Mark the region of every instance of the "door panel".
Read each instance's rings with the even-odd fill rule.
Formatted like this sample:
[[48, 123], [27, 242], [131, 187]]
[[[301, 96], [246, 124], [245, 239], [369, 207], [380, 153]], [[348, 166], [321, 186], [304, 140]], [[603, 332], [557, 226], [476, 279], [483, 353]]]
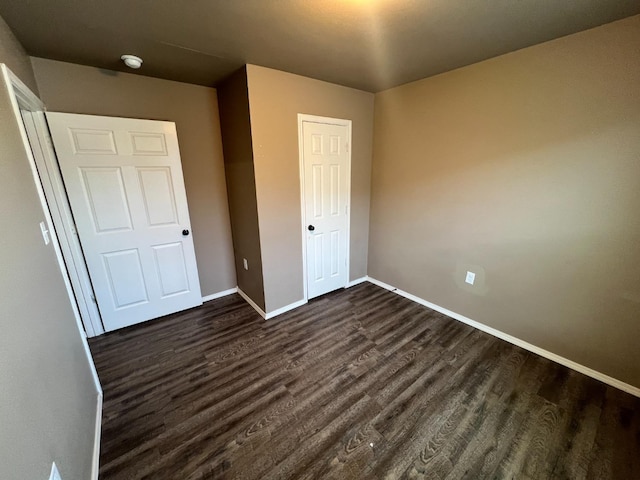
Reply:
[[88, 204], [96, 233], [106, 233], [121, 230], [132, 230], [132, 225], [128, 203], [125, 192], [121, 169], [116, 167], [106, 168], [80, 168], [79, 171], [82, 177], [85, 199]]
[[109, 282], [111, 297], [116, 310], [144, 303], [148, 303], [148, 298], [139, 253], [137, 249], [129, 249], [106, 253], [102, 255], [106, 272]]
[[163, 134], [155, 133], [130, 132], [130, 136], [133, 155], [149, 155], [166, 156], [168, 153], [165, 138]]
[[71, 135], [74, 154], [100, 154], [113, 155], [117, 154], [116, 146], [114, 136], [114, 132], [110, 130], [94, 130], [74, 128], [69, 128], [69, 134]]
[[189, 288], [188, 278], [185, 266], [185, 260], [181, 241], [169, 244], [153, 246], [154, 258], [161, 286], [161, 294], [162, 298], [187, 292]]
[[158, 168], [137, 168], [140, 184], [141, 191], [143, 198], [147, 221], [149, 226], [174, 225], [178, 223], [175, 201], [175, 195], [168, 166]]
[[340, 274], [339, 262], [340, 256], [340, 230], [335, 230], [330, 232], [330, 244], [331, 248], [329, 257], [330, 259], [330, 276], [335, 276]]
[[305, 227], [312, 225], [314, 230], [306, 230], [307, 240], [307, 285], [308, 299], [346, 286], [347, 281], [348, 182], [349, 154], [346, 148], [348, 140], [348, 127], [344, 126], [303, 121], [302, 128], [304, 181], [305, 187]]
[[174, 123], [142, 120], [56, 113], [47, 113], [55, 148], [104, 326], [107, 331], [120, 328], [202, 304], [192, 237], [181, 232], [191, 230], [176, 133]]
[[330, 175], [331, 173], [329, 198], [330, 202], [330, 213], [332, 216], [336, 216], [340, 214], [339, 210], [340, 202], [340, 165], [330, 165]]

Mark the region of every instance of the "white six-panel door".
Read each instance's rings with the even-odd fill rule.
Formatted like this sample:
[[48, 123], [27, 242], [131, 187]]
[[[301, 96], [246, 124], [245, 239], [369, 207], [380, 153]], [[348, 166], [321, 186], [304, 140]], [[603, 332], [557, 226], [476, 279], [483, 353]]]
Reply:
[[202, 302], [175, 126], [173, 122], [166, 122], [49, 112], [47, 116], [56, 152], [105, 330], [109, 331], [196, 306]]
[[348, 222], [349, 187], [348, 183], [350, 158], [348, 150], [349, 131], [348, 126], [302, 121], [302, 146], [304, 177], [304, 194], [307, 278], [307, 297], [312, 298], [346, 286], [347, 282]]

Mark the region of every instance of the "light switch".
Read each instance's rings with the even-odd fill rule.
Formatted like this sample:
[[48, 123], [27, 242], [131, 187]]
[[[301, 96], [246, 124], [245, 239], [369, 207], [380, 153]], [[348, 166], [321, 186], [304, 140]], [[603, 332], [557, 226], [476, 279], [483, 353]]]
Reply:
[[48, 245], [50, 242], [49, 231], [47, 228], [46, 224], [44, 221], [40, 222], [40, 228], [43, 238], [45, 245]]

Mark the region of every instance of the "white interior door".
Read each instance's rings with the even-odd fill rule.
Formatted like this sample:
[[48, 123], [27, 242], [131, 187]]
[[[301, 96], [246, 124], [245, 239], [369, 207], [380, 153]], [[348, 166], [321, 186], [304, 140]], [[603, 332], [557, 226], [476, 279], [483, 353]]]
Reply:
[[166, 122], [48, 112], [47, 116], [57, 156], [104, 326], [109, 331], [138, 323], [202, 304], [200, 289], [175, 126], [173, 122]]
[[348, 150], [349, 126], [303, 121], [302, 128], [304, 183], [304, 195], [307, 279], [307, 297], [312, 298], [346, 286], [348, 278], [348, 224], [350, 155]]

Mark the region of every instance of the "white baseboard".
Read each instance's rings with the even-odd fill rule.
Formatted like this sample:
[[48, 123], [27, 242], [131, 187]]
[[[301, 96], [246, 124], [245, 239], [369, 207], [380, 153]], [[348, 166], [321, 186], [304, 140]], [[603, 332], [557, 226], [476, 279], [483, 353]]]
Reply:
[[93, 452], [92, 467], [92, 480], [98, 480], [99, 474], [100, 449], [101, 435], [102, 410], [103, 402], [103, 396], [102, 392], [98, 392], [97, 397], [96, 417], [95, 422], [95, 431]]
[[[266, 314], [266, 319], [270, 319], [280, 315], [304, 305], [308, 303], [308, 299], [302, 299], [298, 301], [285, 306], [275, 310]], [[349, 282], [348, 282], [345, 288], [349, 288], [351, 287], [367, 281], [369, 277], [365, 276]]]
[[349, 288], [362, 283], [366, 282], [368, 279], [367, 275], [363, 277], [348, 282], [345, 288]]
[[226, 290], [202, 297], [202, 301], [205, 302], [209, 301], [229, 295], [238, 292], [238, 289], [239, 288], [236, 287]]
[[252, 307], [264, 318], [266, 319], [267, 315], [266, 314], [249, 296], [238, 287], [237, 289], [237, 293]]
[[395, 293], [473, 327], [498, 338], [555, 362], [600, 381], [611, 386], [631, 394], [640, 398], [640, 388], [636, 387], [563, 357], [493, 328], [452, 311], [427, 301], [421, 298], [370, 277], [366, 279], [371, 283], [391, 291]]
[[[308, 299], [302, 299], [298, 301], [285, 306], [273, 311], [266, 314], [266, 319], [270, 319], [294, 309], [295, 309], [308, 303]], [[365, 276], [348, 282], [345, 288], [349, 288], [367, 281], [369, 277]]]
[[[270, 312], [266, 313], [245, 293], [238, 287], [235, 289], [231, 289], [224, 292], [221, 292], [215, 296], [203, 297], [203, 302], [225, 295], [238, 292], [237, 293], [259, 313], [264, 319], [268, 320], [304, 305], [308, 303], [308, 299], [303, 299]], [[369, 278], [365, 276], [348, 283], [345, 288], [348, 288], [367, 281]]]
[[265, 319], [270, 319], [282, 314], [299, 307], [309, 302], [305, 299], [301, 300], [267, 313]]
[[[285, 306], [273, 311], [266, 314], [266, 319], [270, 319], [294, 309], [299, 307], [308, 303], [309, 300], [303, 299]], [[349, 288], [367, 281], [369, 277], [365, 276], [348, 282], [345, 288]]]
[[306, 299], [301, 300], [285, 306], [270, 312], [266, 313], [244, 292], [238, 287], [237, 289], [237, 293], [266, 320], [270, 319], [294, 309], [299, 307], [307, 303]]

